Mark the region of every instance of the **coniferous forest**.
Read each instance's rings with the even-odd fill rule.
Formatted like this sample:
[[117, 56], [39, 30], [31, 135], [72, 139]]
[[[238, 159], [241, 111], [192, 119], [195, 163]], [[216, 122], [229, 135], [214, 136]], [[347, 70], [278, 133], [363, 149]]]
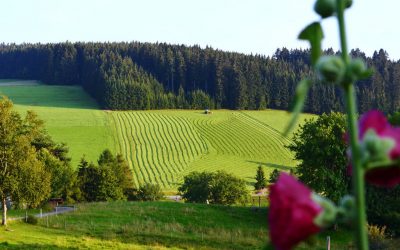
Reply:
[[[143, 43], [139, 42], [123, 43], [66, 43], [53, 44], [0, 44], [0, 78], [11, 78], [40, 80], [48, 84], [80, 85], [99, 102], [102, 108], [115, 110], [183, 108], [202, 109], [206, 108], [247, 109], [289, 109], [296, 85], [303, 78], [307, 76], [319, 81], [310, 69], [309, 50], [298, 50], [278, 49], [272, 57], [226, 52], [208, 47], [203, 49], [198, 46], [170, 45], [163, 43]], [[351, 56], [363, 58], [375, 72], [371, 78], [358, 82], [356, 87], [360, 113], [375, 108], [392, 113], [400, 107], [400, 62], [389, 60], [388, 54], [382, 49], [374, 53], [372, 58], [365, 56], [359, 49], [351, 51]], [[333, 87], [314, 83], [309, 94], [305, 108], [305, 112], [318, 113], [334, 111], [343, 111], [343, 103], [340, 90]], [[326, 50], [325, 54], [336, 54], [334, 50]]]

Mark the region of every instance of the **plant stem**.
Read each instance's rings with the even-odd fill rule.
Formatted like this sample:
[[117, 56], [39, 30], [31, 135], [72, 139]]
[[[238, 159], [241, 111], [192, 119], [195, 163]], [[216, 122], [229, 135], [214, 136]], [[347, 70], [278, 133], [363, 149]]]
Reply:
[[[353, 186], [356, 203], [356, 215], [355, 222], [356, 229], [355, 233], [357, 246], [359, 250], [368, 250], [367, 225], [365, 199], [365, 188], [364, 171], [362, 167], [358, 137], [358, 129], [356, 116], [357, 112], [355, 91], [353, 82], [343, 83], [345, 94], [345, 100], [347, 113], [350, 144], [351, 148], [352, 160], [353, 182]], [[341, 47], [342, 49], [342, 57], [347, 67], [349, 61], [349, 57], [347, 49], [346, 33], [345, 29], [344, 14], [345, 5], [343, 0], [336, 0], [337, 6], [337, 14], [339, 25]]]

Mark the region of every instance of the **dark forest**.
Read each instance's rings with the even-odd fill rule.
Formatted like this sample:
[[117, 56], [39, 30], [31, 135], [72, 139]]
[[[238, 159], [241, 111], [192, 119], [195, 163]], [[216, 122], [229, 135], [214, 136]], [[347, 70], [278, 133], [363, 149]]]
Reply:
[[[305, 111], [318, 114], [332, 110], [343, 111], [342, 93], [334, 86], [323, 86], [310, 69], [309, 50], [298, 50], [278, 49], [272, 57], [226, 52], [208, 47], [203, 49], [198, 46], [170, 45], [163, 43], [156, 44], [135, 42], [127, 43], [65, 43], [54, 44], [0, 44], [0, 78], [11, 78], [40, 80], [47, 84], [80, 85], [99, 102], [102, 108], [116, 110], [157, 109], [181, 109], [185, 108], [200, 109], [208, 108], [243, 109], [289, 109], [296, 85], [301, 78], [308, 77], [315, 79], [305, 106]], [[381, 49], [370, 58], [359, 50], [351, 50], [351, 57], [362, 57], [369, 66], [375, 70], [371, 78], [358, 82], [356, 86], [360, 112], [376, 108], [386, 112], [395, 112], [400, 106], [400, 62], [391, 61], [385, 51]], [[327, 50], [324, 54], [336, 54], [334, 50]]]

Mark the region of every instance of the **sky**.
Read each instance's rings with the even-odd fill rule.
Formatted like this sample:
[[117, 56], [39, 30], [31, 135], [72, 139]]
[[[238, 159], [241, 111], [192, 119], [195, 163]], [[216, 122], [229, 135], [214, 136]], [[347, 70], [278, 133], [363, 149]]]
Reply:
[[[175, 44], [209, 46], [222, 50], [256, 54], [271, 55], [279, 48], [285, 47], [289, 49], [308, 48], [307, 42], [297, 40], [298, 33], [308, 24], [320, 18], [313, 12], [314, 0], [196, 0], [108, 0], [0, 0], [1, 7], [0, 24], [0, 42], [11, 43], [34, 43], [90, 41], [118, 41], [164, 42]], [[381, 48], [385, 49], [392, 60], [400, 60], [400, 32], [398, 32], [400, 23], [400, 0], [353, 0], [353, 5], [346, 15], [349, 48], [359, 48], [369, 56]], [[323, 47], [339, 50], [336, 19], [330, 18], [323, 21], [325, 36]]]

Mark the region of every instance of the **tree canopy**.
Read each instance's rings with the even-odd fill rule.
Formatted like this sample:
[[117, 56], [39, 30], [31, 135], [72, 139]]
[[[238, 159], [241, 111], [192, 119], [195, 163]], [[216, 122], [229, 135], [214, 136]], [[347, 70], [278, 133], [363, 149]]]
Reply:
[[[36, 79], [51, 84], [80, 85], [106, 109], [122, 110], [137, 109], [192, 108], [262, 109], [266, 108], [281, 109], [288, 109], [293, 98], [297, 83], [304, 77], [313, 78], [313, 74], [310, 68], [309, 50], [289, 50], [285, 48], [277, 49], [273, 57], [226, 52], [208, 47], [203, 49], [197, 46], [172, 45], [164, 43], [71, 43], [67, 42], [54, 44], [0, 44], [0, 78]], [[400, 63], [389, 60], [388, 54], [383, 50], [376, 51], [372, 57], [366, 57], [364, 53], [357, 49], [350, 52], [350, 56], [363, 58], [369, 67], [375, 69], [373, 77], [357, 83], [356, 89], [358, 96], [360, 111], [364, 112], [373, 108], [378, 108], [386, 112], [393, 112], [400, 106]], [[344, 105], [341, 92], [333, 86], [325, 86], [313, 83], [305, 105], [305, 111], [319, 114], [333, 110], [342, 112]], [[330, 55], [336, 53], [331, 49], [323, 52]]]

